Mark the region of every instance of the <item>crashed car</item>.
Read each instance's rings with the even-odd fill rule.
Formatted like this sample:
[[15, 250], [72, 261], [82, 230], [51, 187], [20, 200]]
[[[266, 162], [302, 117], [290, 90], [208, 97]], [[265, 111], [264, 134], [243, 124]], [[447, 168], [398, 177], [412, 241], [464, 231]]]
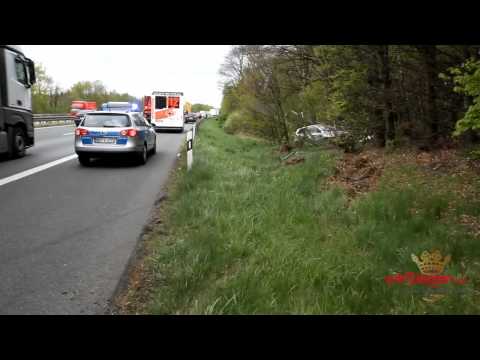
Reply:
[[297, 129], [295, 135], [297, 141], [307, 141], [315, 143], [321, 143], [333, 138], [346, 134], [348, 132], [341, 130], [337, 129], [333, 127], [320, 124], [311, 125]]
[[197, 120], [197, 115], [194, 113], [186, 113], [184, 116], [185, 122], [187, 123], [191, 123], [191, 122], [195, 123]]

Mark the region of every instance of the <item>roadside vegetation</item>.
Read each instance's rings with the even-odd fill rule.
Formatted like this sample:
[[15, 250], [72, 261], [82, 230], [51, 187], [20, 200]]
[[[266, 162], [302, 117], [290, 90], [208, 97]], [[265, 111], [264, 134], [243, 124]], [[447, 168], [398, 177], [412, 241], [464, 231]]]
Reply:
[[[162, 206], [162, 220], [151, 233], [145, 265], [145, 278], [131, 295], [144, 294], [141, 301], [132, 300], [127, 311], [168, 314], [480, 314], [480, 180], [480, 110], [480, 46], [414, 45], [378, 45], [278, 46], [249, 45], [232, 47], [220, 70], [223, 80], [223, 100], [218, 119], [204, 124], [195, 148], [195, 165], [190, 173], [177, 172], [170, 197]], [[385, 276], [420, 272], [413, 258], [431, 250], [439, 250], [442, 256], [452, 256], [440, 275], [449, 275], [467, 282], [442, 285], [444, 298], [424, 286], [386, 283]], [[296, 129], [311, 124], [325, 124], [345, 131], [333, 141], [334, 147], [314, 146], [293, 136]]]
[[[479, 314], [478, 278], [480, 268], [480, 228], [477, 221], [480, 210], [478, 202], [479, 181], [474, 159], [461, 152], [417, 153], [405, 149], [388, 152], [376, 149], [346, 157], [338, 150], [306, 146], [288, 160], [275, 144], [251, 137], [225, 134], [220, 121], [210, 120], [203, 124], [195, 148], [195, 165], [187, 175], [182, 164], [147, 241], [147, 255], [142, 264], [143, 281], [137, 280], [124, 303], [123, 311], [127, 313], [178, 314]], [[396, 284], [390, 287], [384, 281], [385, 275], [419, 271], [410, 255], [437, 248], [445, 255], [451, 254], [452, 260], [444, 273], [470, 279], [465, 285], [448, 285], [448, 295], [439, 301], [429, 302], [411, 286]], [[363, 186], [349, 180], [361, 173], [369, 173]]]
[[202, 111], [210, 111], [213, 107], [209, 105], [205, 104], [195, 103], [197, 104], [193, 104], [192, 107], [191, 111], [195, 113]]

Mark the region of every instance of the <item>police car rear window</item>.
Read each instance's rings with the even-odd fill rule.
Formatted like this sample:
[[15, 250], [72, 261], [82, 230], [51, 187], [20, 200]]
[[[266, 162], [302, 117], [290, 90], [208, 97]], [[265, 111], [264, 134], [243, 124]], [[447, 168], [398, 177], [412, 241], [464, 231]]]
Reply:
[[87, 127], [126, 127], [131, 126], [131, 121], [127, 115], [105, 115], [87, 115], [83, 122], [82, 126]]

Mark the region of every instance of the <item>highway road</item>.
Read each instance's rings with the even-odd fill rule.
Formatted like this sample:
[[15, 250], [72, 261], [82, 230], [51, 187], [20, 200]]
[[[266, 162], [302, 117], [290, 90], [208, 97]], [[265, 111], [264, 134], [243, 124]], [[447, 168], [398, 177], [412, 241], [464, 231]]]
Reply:
[[157, 154], [149, 158], [146, 165], [136, 165], [130, 162], [101, 161], [91, 167], [81, 167], [74, 154], [73, 141], [74, 126], [62, 126], [36, 129], [35, 146], [27, 150], [27, 154], [24, 158], [13, 160], [0, 160], [0, 314], [103, 314], [108, 308], [108, 301], [112, 296], [136, 246], [138, 238], [158, 197], [173, 165], [185, 135], [177, 133], [157, 133]]

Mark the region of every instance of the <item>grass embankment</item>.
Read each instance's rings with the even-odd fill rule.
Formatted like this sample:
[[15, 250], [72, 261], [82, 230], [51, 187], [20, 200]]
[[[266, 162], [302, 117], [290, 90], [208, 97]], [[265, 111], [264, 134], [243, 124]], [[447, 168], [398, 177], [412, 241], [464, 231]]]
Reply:
[[[213, 120], [203, 125], [195, 150], [195, 163], [191, 173], [179, 172], [168, 200], [164, 205], [164, 220], [154, 231], [149, 242], [150, 256], [145, 263], [150, 272], [151, 290], [145, 311], [157, 314], [371, 314], [480, 313], [479, 299], [474, 290], [476, 277], [480, 269], [480, 241], [457, 221], [459, 216], [479, 217], [478, 197], [459, 195], [454, 191], [466, 178], [433, 175], [429, 177], [414, 165], [400, 162], [391, 167], [386, 167], [375, 190], [349, 200], [346, 192], [327, 179], [333, 175], [338, 155], [326, 151], [305, 150], [305, 162], [290, 166], [281, 163], [276, 147], [251, 139], [225, 134]], [[444, 273], [471, 279], [462, 289], [471, 291], [455, 292], [452, 285], [448, 285], [451, 292], [443, 299], [434, 303], [425, 302], [411, 287], [397, 284], [389, 288], [383, 280], [386, 275], [410, 271], [419, 272], [410, 255], [437, 248], [443, 255], [452, 254], [452, 260]]]

